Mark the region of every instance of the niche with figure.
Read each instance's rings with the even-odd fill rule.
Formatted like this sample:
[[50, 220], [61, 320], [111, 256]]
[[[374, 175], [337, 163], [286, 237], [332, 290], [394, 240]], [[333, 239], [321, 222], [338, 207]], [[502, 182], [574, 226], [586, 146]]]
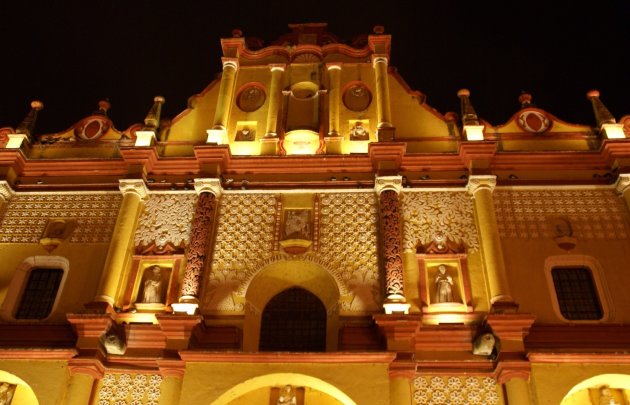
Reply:
[[455, 312], [472, 312], [471, 290], [468, 275], [465, 247], [445, 240], [438, 243], [433, 242], [426, 246], [418, 246], [417, 255], [420, 272], [420, 294], [422, 311], [426, 313]]
[[139, 260], [135, 259], [130, 278], [129, 288], [126, 293], [126, 300], [128, 303], [124, 309], [153, 312], [158, 312], [167, 310], [169, 305], [176, 299], [176, 283], [180, 260]]

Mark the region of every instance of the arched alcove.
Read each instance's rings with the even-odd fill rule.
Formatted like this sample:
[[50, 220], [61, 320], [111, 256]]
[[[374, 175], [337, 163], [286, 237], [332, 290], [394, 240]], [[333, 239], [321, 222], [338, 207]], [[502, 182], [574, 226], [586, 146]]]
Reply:
[[325, 394], [328, 398], [331, 404], [335, 403], [345, 405], [357, 405], [352, 399], [338, 388], [327, 382], [311, 376], [295, 373], [275, 373], [256, 377], [243, 382], [233, 387], [210, 404], [213, 405], [226, 405], [243, 403], [238, 400], [247, 394], [260, 390], [264, 390], [273, 387], [282, 387], [288, 384], [297, 387], [308, 387], [315, 391]]
[[[630, 375], [620, 374], [602, 374], [587, 379], [575, 385], [564, 397], [560, 405], [589, 405], [593, 403], [593, 396], [599, 396], [598, 392], [603, 388], [609, 388], [613, 390], [612, 395], [615, 396], [627, 397], [630, 393]], [[596, 391], [594, 394], [592, 390]]]
[[[12, 404], [29, 405], [39, 405], [37, 397], [29, 385], [19, 377], [5, 371], [0, 370], [0, 383], [1, 385], [0, 390], [5, 391], [0, 393], [0, 395], [5, 395], [10, 392]], [[2, 398], [3, 401], [8, 399]]]
[[326, 313], [326, 351], [334, 351], [337, 347], [338, 323], [338, 303], [340, 295], [339, 289], [333, 277], [322, 267], [312, 262], [297, 260], [286, 260], [273, 263], [258, 272], [249, 284], [245, 295], [246, 301], [246, 312], [245, 317], [243, 350], [248, 351], [257, 351], [259, 347], [260, 330], [263, 311], [271, 299], [283, 291], [296, 287], [301, 288], [316, 296], [324, 306]]

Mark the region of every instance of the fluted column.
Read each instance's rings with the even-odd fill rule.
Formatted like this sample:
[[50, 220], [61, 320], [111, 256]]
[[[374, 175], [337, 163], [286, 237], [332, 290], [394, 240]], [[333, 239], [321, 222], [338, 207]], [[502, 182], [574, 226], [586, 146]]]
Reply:
[[282, 80], [285, 69], [285, 65], [281, 64], [270, 64], [271, 76], [271, 82], [269, 92], [269, 103], [267, 115], [267, 119], [265, 133], [266, 137], [277, 137], [277, 125], [279, 108], [282, 94]]
[[391, 110], [389, 89], [388, 80], [388, 57], [383, 55], [373, 55], [372, 60], [373, 68], [375, 72], [377, 111], [377, 129], [379, 133], [379, 140], [393, 140], [393, 126], [391, 116]]
[[179, 302], [172, 305], [175, 312], [184, 312], [193, 315], [198, 307], [201, 274], [206, 264], [210, 248], [210, 242], [214, 229], [214, 220], [216, 215], [217, 201], [222, 191], [220, 179], [195, 179], [195, 189], [199, 195], [193, 219], [189, 246], [186, 255], [186, 265], [183, 283], [180, 291]]
[[340, 125], [339, 120], [340, 96], [340, 86], [341, 66], [338, 62], [333, 64], [328, 64], [327, 67], [329, 78], [328, 100], [329, 118], [329, 129], [328, 136], [339, 136]]
[[497, 223], [492, 194], [496, 184], [496, 176], [492, 175], [470, 175], [467, 187], [468, 193], [472, 195], [474, 202], [475, 219], [478, 232], [480, 239], [482, 258], [486, 273], [490, 295], [490, 301], [492, 305], [498, 302], [514, 303], [510, 292], [506, 272], [505, 265]]
[[0, 213], [3, 212], [4, 207], [7, 202], [12, 198], [15, 193], [7, 181], [3, 180], [0, 180]]
[[139, 216], [143, 205], [143, 200], [148, 196], [148, 190], [143, 180], [131, 179], [119, 180], [119, 188], [123, 194], [123, 198], [114, 230], [111, 239], [97, 294], [94, 300], [114, 306], [117, 299], [118, 292], [128, 260], [132, 254], [134, 246], [133, 242]]
[[208, 130], [208, 143], [216, 143], [221, 144], [227, 142], [227, 128], [230, 110], [233, 101], [236, 78], [236, 73], [238, 69], [238, 59], [234, 58], [227, 58], [222, 58], [223, 68], [214, 118], [212, 128]]
[[630, 174], [624, 174], [619, 175], [616, 183], [615, 188], [617, 192], [625, 201], [627, 207], [630, 211]]
[[379, 218], [382, 261], [385, 273], [385, 301], [383, 306], [387, 314], [404, 312], [408, 313], [409, 307], [404, 296], [404, 284], [403, 275], [401, 221], [399, 193], [402, 189], [402, 176], [383, 176], [376, 178], [375, 185], [376, 192], [379, 196]]

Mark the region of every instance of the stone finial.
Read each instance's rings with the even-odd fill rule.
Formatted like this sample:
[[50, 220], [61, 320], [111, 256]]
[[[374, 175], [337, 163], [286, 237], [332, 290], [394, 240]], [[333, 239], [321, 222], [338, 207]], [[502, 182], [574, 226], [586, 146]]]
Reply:
[[25, 134], [31, 140], [35, 125], [37, 117], [38, 111], [43, 110], [44, 105], [40, 100], [35, 100], [30, 103], [31, 109], [19, 126], [17, 127], [16, 132], [18, 134]]
[[231, 33], [233, 38], [239, 38], [243, 37], [243, 31], [240, 29], [237, 28], [233, 29]]
[[597, 124], [601, 128], [605, 124], [615, 124], [616, 120], [615, 119], [610, 112], [600, 100], [600, 92], [597, 90], [590, 90], [587, 94], [587, 98], [591, 101]]
[[378, 35], [383, 34], [385, 30], [384, 26], [382, 25], [375, 25], [373, 28], [373, 32]]
[[159, 127], [161, 111], [161, 107], [165, 102], [165, 98], [161, 96], [154, 97], [154, 102], [152, 107], [149, 111], [147, 115], [144, 120], [145, 127], [142, 129], [147, 130], [155, 130]]
[[521, 105], [521, 108], [526, 108], [531, 107], [533, 106], [531, 93], [530, 94], [526, 92], [522, 92], [518, 99]]
[[110, 102], [106, 100], [102, 100], [98, 102], [98, 109], [96, 112], [96, 113], [107, 116], [107, 114], [111, 106]]
[[474, 108], [470, 100], [470, 91], [467, 89], [460, 89], [457, 94], [461, 101], [461, 110], [463, 125], [479, 125], [478, 117]]

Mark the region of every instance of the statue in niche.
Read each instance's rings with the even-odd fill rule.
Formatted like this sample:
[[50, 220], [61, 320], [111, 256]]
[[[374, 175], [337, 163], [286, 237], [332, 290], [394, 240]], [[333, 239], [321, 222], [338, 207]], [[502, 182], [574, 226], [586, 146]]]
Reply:
[[448, 275], [446, 266], [442, 264], [438, 267], [438, 271], [435, 277], [436, 292], [435, 297], [435, 303], [444, 303], [453, 302], [453, 295], [452, 291], [453, 281], [452, 277]]
[[5, 382], [1, 382], [0, 385], [0, 405], [10, 405], [12, 401], [15, 392], [16, 386], [16, 385]]
[[255, 139], [255, 135], [256, 131], [255, 130], [251, 130], [247, 127], [241, 128], [243, 129], [238, 130], [235, 139], [235, 141], [254, 141]]
[[598, 403], [600, 405], [622, 405], [614, 399], [612, 391], [608, 386], [603, 386], [605, 387], [600, 388], [600, 395]]
[[281, 390], [278, 398], [277, 405], [297, 405], [297, 399], [295, 393], [295, 391], [291, 385], [285, 385]]
[[155, 265], [146, 269], [144, 273], [144, 277], [142, 298], [141, 303], [162, 303], [162, 270], [159, 266]]
[[360, 121], [356, 121], [354, 125], [351, 130], [351, 140], [369, 140], [369, 134], [367, 130], [363, 125], [364, 124]]

